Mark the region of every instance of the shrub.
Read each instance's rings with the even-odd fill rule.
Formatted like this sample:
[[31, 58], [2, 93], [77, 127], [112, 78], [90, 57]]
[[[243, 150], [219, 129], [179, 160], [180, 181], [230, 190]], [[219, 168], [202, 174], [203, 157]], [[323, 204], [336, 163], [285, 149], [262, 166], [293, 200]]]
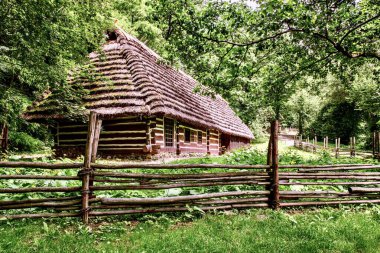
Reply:
[[42, 141], [35, 138], [26, 133], [22, 132], [10, 132], [9, 136], [10, 150], [15, 151], [31, 152], [35, 152], [43, 150], [45, 147], [45, 145]]

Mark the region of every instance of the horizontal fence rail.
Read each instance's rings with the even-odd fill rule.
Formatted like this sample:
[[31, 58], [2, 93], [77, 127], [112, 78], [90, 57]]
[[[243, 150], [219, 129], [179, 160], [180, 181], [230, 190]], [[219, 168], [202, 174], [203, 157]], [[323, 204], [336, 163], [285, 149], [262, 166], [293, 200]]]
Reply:
[[[0, 162], [0, 219], [35, 218], [70, 217], [81, 217], [81, 188], [82, 180], [78, 172], [83, 167], [83, 163], [61, 163], [57, 164], [34, 162]], [[19, 182], [20, 187], [15, 187], [15, 181]], [[69, 172], [70, 176], [64, 174]]]
[[270, 140], [268, 144], [268, 165], [183, 164], [132, 164], [128, 163], [108, 164], [95, 163], [101, 123], [96, 113], [91, 112], [84, 159], [84, 163], [59, 163], [55, 164], [35, 162], [0, 162], [0, 219], [67, 217], [80, 217], [87, 225], [89, 218], [101, 216], [169, 212], [206, 211], [253, 208], [270, 208], [275, 209], [291, 207], [330, 206], [345, 204], [380, 204], [380, 165], [362, 164], [304, 165], [279, 165], [278, 156], [278, 121], [272, 122]]
[[[0, 162], [0, 170], [8, 174], [0, 174], [0, 182], [11, 180], [37, 181], [43, 184], [48, 182], [49, 186], [34, 186], [17, 188], [11, 187], [0, 187], [0, 219], [64, 217], [81, 217], [84, 211], [88, 212], [89, 217], [129, 214], [137, 214], [167, 212], [186, 212], [196, 207], [203, 211], [253, 208], [273, 208], [273, 193], [271, 188], [273, 184], [273, 173], [268, 165], [232, 165], [210, 164], [100, 164], [92, 163], [91, 167], [95, 170], [91, 173], [93, 184], [89, 186], [89, 192], [88, 208], [84, 210], [82, 205], [83, 195], [83, 164], [14, 163], [10, 162]], [[279, 165], [279, 207], [335, 206], [345, 204], [380, 204], [380, 165], [360, 164], [335, 164], [333, 165]], [[67, 172], [71, 168], [71, 175], [51, 175], [46, 172]], [[147, 191], [150, 195], [158, 197], [132, 197]], [[169, 189], [177, 189], [176, 196], [170, 196]], [[60, 182], [69, 182], [70, 186], [61, 187]], [[20, 170], [24, 173], [40, 173], [38, 174], [16, 174]]]

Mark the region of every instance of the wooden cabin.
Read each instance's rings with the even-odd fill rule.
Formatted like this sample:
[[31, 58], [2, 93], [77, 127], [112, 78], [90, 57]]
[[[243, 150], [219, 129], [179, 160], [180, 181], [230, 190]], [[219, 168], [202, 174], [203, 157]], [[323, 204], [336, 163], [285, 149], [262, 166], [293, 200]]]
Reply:
[[[118, 29], [108, 34], [109, 39], [100, 52], [94, 52], [89, 55], [89, 67], [85, 68], [91, 72], [90, 76], [73, 75], [68, 79], [71, 86], [84, 88], [87, 92], [82, 99], [85, 112], [95, 111], [102, 120], [102, 124], [99, 142], [98, 155], [105, 157], [112, 156], [125, 156], [169, 153], [178, 155], [192, 153], [217, 155], [225, 151], [244, 146], [249, 144], [253, 136], [249, 129], [233, 111], [222, 97], [218, 95], [214, 98], [195, 93], [194, 88], [199, 84], [190, 76], [163, 63], [162, 58], [140, 41], [122, 30]], [[27, 120], [41, 122], [50, 122], [55, 136], [55, 147], [56, 155], [73, 157], [83, 154], [87, 136], [87, 124], [83, 122], [70, 120], [60, 112], [59, 104], [54, 102], [54, 90], [42, 100], [34, 103], [24, 115]]]

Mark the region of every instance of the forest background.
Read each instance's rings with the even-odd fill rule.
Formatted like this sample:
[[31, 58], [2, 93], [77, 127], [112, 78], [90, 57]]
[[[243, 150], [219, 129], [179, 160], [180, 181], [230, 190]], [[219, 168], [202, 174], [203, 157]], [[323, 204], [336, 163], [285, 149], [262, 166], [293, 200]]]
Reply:
[[47, 90], [54, 90], [63, 112], [69, 116], [76, 117], [80, 109], [81, 92], [68, 85], [66, 79], [69, 71], [85, 65], [89, 53], [100, 48], [106, 39], [105, 31], [120, 27], [137, 37], [161, 55], [165, 62], [187, 72], [208, 88], [196, 90], [211, 95], [219, 93], [227, 100], [235, 111], [252, 130], [258, 139], [264, 136], [271, 119], [280, 119], [283, 126], [296, 127], [303, 136], [319, 136], [340, 137], [343, 143], [348, 142], [350, 136], [356, 136], [362, 148], [369, 145], [372, 132], [380, 129], [380, 6], [379, 0], [269, 0], [247, 1], [183, 0], [0, 0], [0, 123], [9, 125], [11, 151], [39, 151], [52, 145], [52, 139], [47, 126], [26, 122], [20, 115], [34, 101], [42, 98]]

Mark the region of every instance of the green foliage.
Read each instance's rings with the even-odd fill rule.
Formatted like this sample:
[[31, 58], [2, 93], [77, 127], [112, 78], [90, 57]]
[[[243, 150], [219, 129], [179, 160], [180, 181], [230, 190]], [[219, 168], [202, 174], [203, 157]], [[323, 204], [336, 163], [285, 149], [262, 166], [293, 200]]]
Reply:
[[[31, 102], [37, 99], [46, 89], [67, 89], [65, 85], [68, 70], [73, 68], [76, 63], [81, 63], [89, 53], [99, 47], [100, 43], [104, 38], [103, 33], [111, 25], [107, 17], [110, 5], [105, 1], [75, 1], [71, 0], [59, 1], [42, 0], [24, 1], [9, 0], [0, 2], [0, 122], [9, 124], [11, 132], [21, 131], [18, 127], [27, 125], [19, 116]], [[65, 102], [66, 96], [60, 96], [55, 99]]]
[[11, 132], [9, 136], [9, 141], [11, 144], [11, 150], [15, 151], [26, 152], [35, 152], [40, 151], [45, 148], [45, 143], [44, 143], [40, 140], [33, 137], [26, 133], [22, 132]]
[[226, 160], [229, 164], [248, 164], [252, 165], [259, 164], [266, 164], [266, 154], [253, 148], [249, 148], [251, 149], [243, 149], [237, 150], [227, 155]]
[[314, 134], [320, 137], [327, 136], [334, 138], [341, 137], [341, 142], [346, 144], [349, 143], [349, 138], [352, 136], [356, 136], [360, 133], [359, 124], [361, 120], [361, 116], [360, 112], [356, 111], [354, 104], [343, 102], [344, 103], [333, 104], [329, 104], [324, 107], [320, 112], [315, 121], [310, 127], [310, 130], [312, 137]]
[[[162, 62], [169, 63], [186, 71], [211, 89], [199, 89], [202, 93], [210, 94], [219, 93], [227, 100], [244, 122], [252, 128], [257, 138], [264, 136], [268, 121], [274, 118], [283, 119], [285, 125], [298, 126], [301, 132], [312, 133], [310, 126], [316, 118], [317, 111], [327, 104], [352, 103], [352, 114], [360, 113], [361, 121], [355, 121], [355, 128], [363, 127], [363, 135], [369, 136], [369, 132], [379, 128], [378, 78], [379, 44], [379, 5], [371, 0], [335, 2], [286, 1], [268, 0], [255, 2], [254, 7], [247, 1], [158, 0], [76, 1], [11, 1], [0, 1], [0, 17], [2, 21], [0, 32], [0, 122], [7, 122], [12, 125], [11, 131], [18, 131], [18, 126], [23, 124], [19, 116], [28, 104], [40, 96], [46, 89], [55, 90], [54, 102], [71, 118], [76, 119], [77, 114], [85, 109], [77, 105], [83, 95], [76, 87], [66, 86], [67, 71], [82, 65], [88, 53], [97, 49], [104, 41], [104, 31], [113, 26], [112, 21], [137, 37], [164, 57]], [[341, 135], [350, 135], [352, 128]], [[334, 81], [329, 80], [330, 75], [334, 77]], [[336, 122], [328, 122], [332, 127]]]

